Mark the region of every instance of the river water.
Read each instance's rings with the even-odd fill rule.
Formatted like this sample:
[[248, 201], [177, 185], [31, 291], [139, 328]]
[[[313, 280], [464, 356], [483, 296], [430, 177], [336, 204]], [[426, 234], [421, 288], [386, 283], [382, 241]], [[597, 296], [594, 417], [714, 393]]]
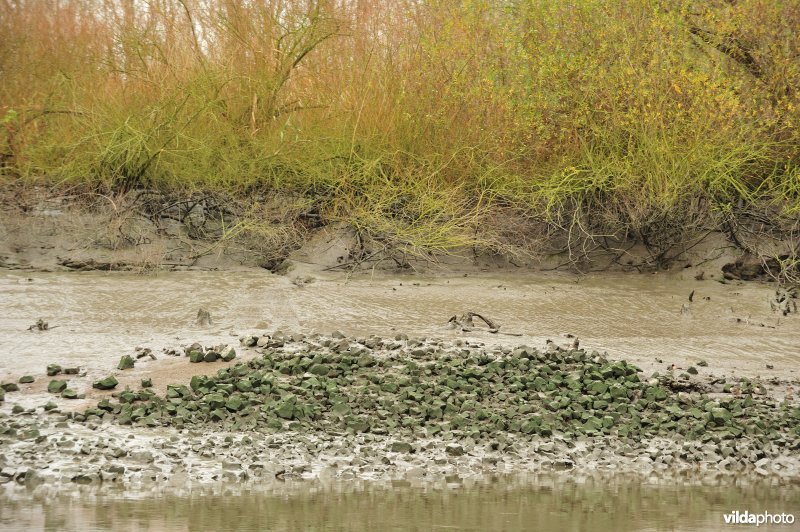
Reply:
[[[0, 273], [0, 380], [7, 381], [29, 373], [38, 380], [18, 403], [36, 405], [46, 399], [44, 371], [47, 363], [80, 366], [90, 379], [110, 373], [122, 354], [132, 354], [134, 346], [151, 347], [160, 359], [137, 362], [136, 376], [153, 376], [158, 388], [175, 381], [185, 360], [162, 356], [159, 350], [198, 341], [209, 343], [235, 342], [238, 335], [276, 330], [392, 336], [399, 333], [448, 339], [463, 337], [493, 345], [523, 343], [543, 348], [547, 339], [570, 344], [567, 333], [579, 336], [583, 348], [605, 351], [651, 369], [691, 365], [703, 358], [713, 372], [798, 379], [800, 328], [797, 316], [781, 317], [770, 310], [769, 300], [776, 288], [767, 284], [726, 284], [657, 275], [608, 275], [580, 278], [564, 275], [437, 277], [319, 278], [308, 284], [256, 271], [162, 273], [152, 277], [121, 273]], [[310, 482], [227, 494], [210, 489], [172, 490], [155, 496], [122, 492], [78, 497], [19, 495], [0, 497], [0, 527], [7, 529], [90, 530], [196, 530], [200, 529], [279, 530], [583, 530], [723, 530], [723, 514], [734, 510], [792, 512], [800, 519], [800, 485], [749, 480], [716, 482], [659, 481], [610, 477], [577, 481], [566, 476], [540, 479], [504, 479], [457, 486], [374, 485], [360, 481], [326, 486]], [[448, 317], [469, 311], [485, 314], [502, 325], [501, 331], [523, 335], [519, 337], [476, 331], [467, 334], [447, 327]], [[210, 311], [214, 324], [202, 327], [193, 321], [200, 307]], [[27, 330], [40, 317], [49, 323], [50, 331]]]
[[[126, 531], [150, 530], [169, 531], [228, 530], [254, 531], [267, 530], [371, 531], [376, 530], [501, 530], [717, 531], [727, 528], [724, 515], [735, 511], [793, 515], [800, 521], [800, 486], [775, 485], [767, 481], [659, 481], [622, 477], [593, 477], [577, 479], [560, 476], [546, 476], [531, 478], [496, 478], [468, 485], [445, 484], [421, 487], [353, 481], [342, 484], [322, 484], [314, 481], [247, 489], [201, 489], [132, 496], [119, 493], [98, 495], [87, 492], [44, 498], [6, 498], [0, 508], [0, 528], [24, 530], [103, 530]], [[796, 525], [758, 526], [758, 530], [798, 530]]]

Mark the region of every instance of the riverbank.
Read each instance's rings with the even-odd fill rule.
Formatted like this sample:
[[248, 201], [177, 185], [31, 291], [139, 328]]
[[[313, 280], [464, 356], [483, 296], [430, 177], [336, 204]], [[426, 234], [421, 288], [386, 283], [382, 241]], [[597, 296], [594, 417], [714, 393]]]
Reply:
[[482, 241], [442, 247], [418, 245], [366, 230], [346, 221], [324, 220], [298, 196], [276, 193], [247, 198], [216, 193], [139, 190], [111, 195], [69, 189], [6, 184], [0, 190], [0, 265], [2, 269], [35, 272], [64, 271], [123, 271], [146, 273], [165, 271], [240, 271], [248, 269], [264, 269], [289, 276], [299, 283], [327, 273], [372, 275], [376, 273], [439, 275], [498, 273], [521, 274], [556, 271], [582, 274], [616, 272], [651, 273], [671, 272], [682, 277], [725, 281], [748, 280], [777, 281], [791, 285], [797, 274], [792, 250], [795, 245], [790, 236], [775, 234], [768, 237], [744, 224], [728, 231], [710, 226], [656, 245], [635, 237], [585, 237], [594, 242], [577, 245], [566, 232], [549, 230], [544, 222], [514, 220], [503, 214], [482, 229], [492, 234]]

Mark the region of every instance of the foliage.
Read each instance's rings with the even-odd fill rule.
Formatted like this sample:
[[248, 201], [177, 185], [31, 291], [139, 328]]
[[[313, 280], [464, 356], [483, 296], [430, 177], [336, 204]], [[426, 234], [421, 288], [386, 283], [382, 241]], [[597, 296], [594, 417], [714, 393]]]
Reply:
[[494, 206], [512, 206], [561, 229], [579, 229], [584, 238], [610, 234], [647, 240], [667, 226], [690, 229], [723, 221], [733, 208], [771, 206], [777, 218], [794, 224], [800, 212], [800, 37], [800, 4], [792, 0], [575, 0], [438, 0], [382, 2], [378, 0], [150, 0], [141, 3], [118, 0], [15, 0], [0, 4], [0, 158], [5, 175], [33, 181], [76, 183], [107, 190], [155, 187], [172, 189], [287, 190], [313, 196], [326, 220], [344, 220], [361, 230], [425, 250], [446, 250], [492, 237], [485, 223]]

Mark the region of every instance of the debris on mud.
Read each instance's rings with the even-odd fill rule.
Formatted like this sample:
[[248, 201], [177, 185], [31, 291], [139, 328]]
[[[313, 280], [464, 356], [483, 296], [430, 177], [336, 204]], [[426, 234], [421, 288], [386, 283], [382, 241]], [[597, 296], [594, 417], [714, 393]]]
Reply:
[[46, 331], [50, 330], [49, 323], [40, 318], [35, 323], [28, 328], [29, 331]]

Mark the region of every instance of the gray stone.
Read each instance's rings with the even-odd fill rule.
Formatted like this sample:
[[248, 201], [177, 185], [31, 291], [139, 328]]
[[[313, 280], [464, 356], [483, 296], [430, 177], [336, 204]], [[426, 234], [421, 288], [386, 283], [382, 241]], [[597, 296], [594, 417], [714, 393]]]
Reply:
[[404, 453], [411, 453], [413, 449], [412, 444], [405, 442], [393, 442], [390, 448], [391, 452]]
[[448, 455], [453, 456], [461, 456], [465, 454], [464, 448], [460, 445], [452, 444], [451, 445], [447, 445], [445, 450]]
[[150, 451], [140, 450], [130, 452], [130, 458], [135, 461], [143, 463], [150, 463], [154, 461], [153, 455]]

